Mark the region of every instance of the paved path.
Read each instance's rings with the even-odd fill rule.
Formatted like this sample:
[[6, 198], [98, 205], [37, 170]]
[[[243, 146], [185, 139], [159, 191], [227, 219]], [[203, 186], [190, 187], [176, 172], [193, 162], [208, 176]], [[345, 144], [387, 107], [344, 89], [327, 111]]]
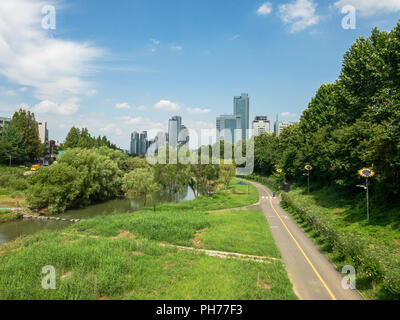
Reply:
[[343, 277], [326, 257], [290, 216], [287, 212], [280, 207], [279, 198], [272, 198], [272, 192], [264, 186], [258, 183], [247, 181], [251, 183], [259, 190], [260, 196], [260, 203], [249, 208], [261, 208], [270, 226], [273, 236], [282, 256], [282, 260], [285, 265], [297, 296], [303, 300], [361, 300], [362, 298], [357, 290], [347, 290], [343, 289], [341, 284]]

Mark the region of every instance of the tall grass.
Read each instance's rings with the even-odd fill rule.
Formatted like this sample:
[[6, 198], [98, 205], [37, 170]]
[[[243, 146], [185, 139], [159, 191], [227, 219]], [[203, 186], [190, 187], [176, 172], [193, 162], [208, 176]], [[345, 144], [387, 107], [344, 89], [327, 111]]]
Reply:
[[[78, 223], [62, 231], [44, 232], [17, 240], [0, 247], [0, 299], [221, 299], [225, 300], [258, 299], [296, 299], [284, 267], [280, 260], [265, 263], [229, 258], [211, 257], [196, 251], [179, 250], [173, 245], [178, 245], [232, 252], [280, 257], [262, 212], [258, 210], [231, 210], [215, 212], [208, 211], [226, 207], [247, 205], [259, 200], [252, 188], [249, 196], [238, 184], [233, 186], [219, 197], [201, 198], [186, 204], [172, 204], [163, 206], [155, 212], [143, 210], [135, 213], [119, 214], [98, 217]], [[43, 290], [41, 286], [43, 275], [42, 268], [48, 265], [54, 266], [56, 273], [56, 290]]]

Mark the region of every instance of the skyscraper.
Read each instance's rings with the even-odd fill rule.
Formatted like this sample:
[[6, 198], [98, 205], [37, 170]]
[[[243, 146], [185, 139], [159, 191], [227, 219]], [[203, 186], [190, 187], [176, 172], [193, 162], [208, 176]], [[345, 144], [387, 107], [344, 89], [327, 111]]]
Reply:
[[241, 125], [242, 121], [240, 116], [232, 115], [220, 115], [220, 116], [216, 118], [217, 140], [217, 141], [222, 140], [234, 143], [236, 142], [235, 130], [237, 129], [241, 129]]
[[139, 155], [139, 133], [135, 131], [131, 134], [131, 138], [130, 153], [134, 156]]
[[178, 136], [178, 144], [187, 144], [189, 141], [189, 132], [186, 126], [182, 125], [181, 124], [180, 132]]
[[147, 135], [147, 131], [144, 131], [140, 134], [139, 139], [139, 154], [141, 155], [145, 155], [147, 151], [148, 143]]
[[249, 129], [249, 97], [247, 93], [242, 93], [242, 95], [240, 96], [235, 96], [234, 99], [234, 115], [239, 116], [240, 116], [241, 120], [242, 138], [242, 140], [246, 140], [248, 137], [247, 130], [245, 129]]
[[182, 124], [182, 118], [179, 116], [174, 116], [169, 120], [168, 127], [168, 141], [171, 147], [173, 148], [177, 148], [178, 144], [179, 135], [181, 130]]

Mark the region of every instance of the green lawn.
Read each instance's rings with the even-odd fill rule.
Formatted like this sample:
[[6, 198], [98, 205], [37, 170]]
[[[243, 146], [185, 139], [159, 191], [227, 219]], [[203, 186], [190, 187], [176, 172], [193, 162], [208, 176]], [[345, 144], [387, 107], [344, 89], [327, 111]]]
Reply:
[[[282, 262], [278, 259], [265, 262], [248, 261], [236, 258], [211, 257], [199, 251], [178, 250], [175, 245], [280, 258], [266, 221], [259, 210], [229, 210], [211, 213], [207, 210], [253, 204], [259, 200], [251, 187], [251, 195], [243, 194], [243, 186], [232, 185], [229, 191], [209, 199], [201, 198], [185, 204], [171, 204], [159, 207], [157, 212], [146, 210], [135, 213], [104, 216], [81, 222], [62, 231], [46, 232], [23, 238], [0, 247], [0, 299], [234, 299], [296, 299]], [[57, 289], [48, 291], [41, 288], [42, 266], [51, 265], [56, 268]]]

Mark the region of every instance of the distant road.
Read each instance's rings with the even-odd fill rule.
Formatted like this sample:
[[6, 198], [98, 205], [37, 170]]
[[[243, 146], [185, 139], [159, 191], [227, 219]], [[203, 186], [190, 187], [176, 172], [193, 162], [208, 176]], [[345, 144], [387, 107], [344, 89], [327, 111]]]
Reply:
[[303, 300], [363, 300], [357, 290], [347, 290], [343, 289], [341, 284], [344, 275], [341, 274], [303, 231], [287, 212], [280, 207], [279, 198], [272, 198], [272, 192], [267, 188], [261, 184], [245, 180], [255, 186], [258, 190], [260, 194], [260, 203], [256, 205], [261, 208], [270, 226], [273, 236], [282, 256], [282, 259], [285, 265], [297, 296]]

